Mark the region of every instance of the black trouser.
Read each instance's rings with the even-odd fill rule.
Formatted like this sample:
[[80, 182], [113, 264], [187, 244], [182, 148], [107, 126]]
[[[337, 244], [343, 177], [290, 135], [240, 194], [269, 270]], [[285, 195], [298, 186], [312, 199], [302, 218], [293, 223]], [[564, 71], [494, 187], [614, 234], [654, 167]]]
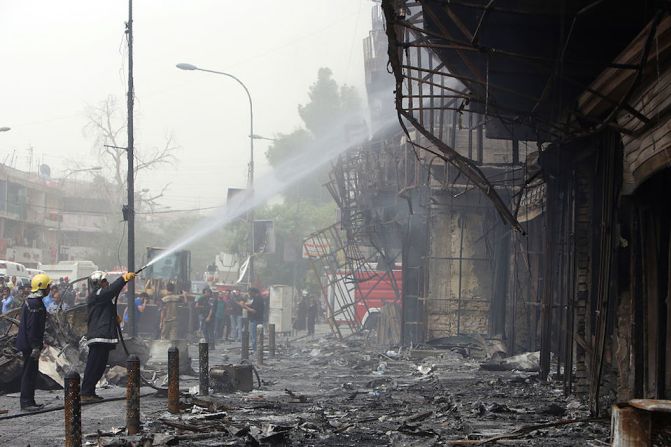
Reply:
[[21, 383], [20, 403], [22, 407], [26, 406], [35, 405], [35, 399], [34, 401], [35, 394], [36, 382], [38, 374], [38, 361], [30, 357], [31, 351], [22, 351], [23, 359], [23, 369]]
[[89, 351], [81, 388], [81, 395], [90, 396], [95, 395], [95, 387], [97, 383], [102, 377], [105, 371], [109, 356], [109, 352], [115, 348], [115, 344], [101, 343], [92, 343], [89, 347]]

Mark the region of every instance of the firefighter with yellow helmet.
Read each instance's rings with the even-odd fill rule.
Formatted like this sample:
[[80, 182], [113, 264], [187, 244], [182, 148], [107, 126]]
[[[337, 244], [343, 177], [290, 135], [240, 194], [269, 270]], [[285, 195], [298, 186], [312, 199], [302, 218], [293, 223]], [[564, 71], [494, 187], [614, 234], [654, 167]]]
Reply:
[[23, 411], [36, 411], [44, 407], [35, 403], [35, 391], [38, 374], [39, 357], [44, 345], [44, 337], [47, 314], [43, 299], [49, 292], [51, 280], [47, 274], [36, 274], [31, 281], [31, 292], [22, 305], [21, 318], [15, 344], [17, 350], [21, 352], [23, 357], [23, 369], [21, 381], [20, 406]]

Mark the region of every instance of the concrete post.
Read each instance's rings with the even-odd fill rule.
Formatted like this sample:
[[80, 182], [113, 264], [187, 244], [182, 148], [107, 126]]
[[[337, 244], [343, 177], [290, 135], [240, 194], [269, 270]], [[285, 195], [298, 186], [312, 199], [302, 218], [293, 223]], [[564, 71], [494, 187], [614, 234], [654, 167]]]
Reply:
[[74, 371], [70, 371], [65, 378], [64, 416], [65, 424], [65, 447], [81, 447], [82, 442], [81, 421], [80, 379], [80, 375]]
[[263, 365], [264, 345], [264, 329], [262, 324], [258, 324], [256, 329], [257, 333], [257, 339], [256, 360], [258, 365], [261, 366]]
[[129, 356], [127, 363], [127, 376], [126, 399], [127, 406], [126, 417], [126, 424], [128, 435], [134, 435], [140, 432], [140, 359], [134, 354]]
[[201, 339], [199, 343], [199, 395], [205, 396], [209, 395], [209, 354], [208, 349], [209, 347], [207, 342], [205, 339]]
[[170, 413], [177, 414], [179, 413], [179, 351], [175, 346], [168, 349], [168, 410]]
[[269, 329], [269, 347], [270, 357], [273, 358], [275, 357], [276, 351], [275, 326], [275, 324], [270, 324], [268, 325]]

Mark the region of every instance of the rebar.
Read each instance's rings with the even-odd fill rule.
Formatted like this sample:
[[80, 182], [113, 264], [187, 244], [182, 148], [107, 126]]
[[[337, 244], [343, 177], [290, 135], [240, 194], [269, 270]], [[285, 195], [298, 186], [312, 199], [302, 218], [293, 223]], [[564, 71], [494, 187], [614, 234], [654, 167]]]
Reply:
[[209, 395], [209, 345], [205, 339], [201, 339], [199, 343], [199, 395], [204, 396]]
[[263, 365], [264, 347], [264, 329], [262, 324], [258, 324], [256, 328], [257, 336], [257, 340], [256, 359], [257, 365]]
[[268, 325], [269, 331], [269, 353], [271, 358], [274, 358], [276, 354], [276, 349], [275, 328], [275, 324], [270, 324]]
[[179, 413], [179, 350], [175, 346], [168, 349], [168, 410], [170, 413], [177, 414]]
[[65, 378], [64, 416], [65, 426], [65, 447], [80, 447], [82, 443], [81, 417], [80, 382], [80, 375], [74, 371], [70, 371]]
[[128, 357], [127, 364], [127, 375], [126, 398], [127, 407], [126, 410], [126, 427], [129, 435], [134, 435], [140, 432], [140, 359], [135, 355], [133, 354]]

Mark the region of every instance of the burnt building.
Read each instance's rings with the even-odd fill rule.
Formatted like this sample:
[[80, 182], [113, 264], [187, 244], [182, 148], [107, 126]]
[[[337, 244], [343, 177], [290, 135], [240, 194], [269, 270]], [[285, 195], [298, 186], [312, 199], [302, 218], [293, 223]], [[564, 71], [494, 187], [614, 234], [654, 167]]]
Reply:
[[668, 109], [671, 98], [671, 20], [667, 2], [499, 2], [478, 0], [422, 1], [384, 0], [373, 11], [373, 29], [364, 43], [364, 49], [373, 139], [340, 158], [333, 171], [330, 188], [341, 210], [342, 224], [351, 243], [363, 247], [385, 266], [402, 270], [399, 292], [399, 332], [402, 343], [416, 343], [453, 335], [475, 335], [503, 340], [511, 353], [540, 350], [542, 378], [552, 374], [564, 381], [565, 391], [587, 397], [595, 414], [605, 401], [637, 397], [667, 398], [671, 397], [671, 218], [668, 194], [671, 190], [671, 123]]

